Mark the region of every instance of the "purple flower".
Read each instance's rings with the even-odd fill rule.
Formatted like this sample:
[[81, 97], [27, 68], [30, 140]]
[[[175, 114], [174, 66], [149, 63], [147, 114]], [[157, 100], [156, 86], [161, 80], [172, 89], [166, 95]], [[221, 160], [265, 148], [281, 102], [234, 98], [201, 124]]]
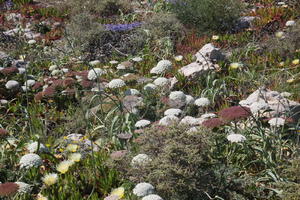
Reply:
[[106, 24], [104, 25], [106, 29], [106, 30], [119, 32], [120, 31], [129, 31], [137, 27], [141, 26], [142, 23], [140, 22], [133, 22], [135, 23], [127, 24]]
[[14, 4], [12, 0], [8, 0], [6, 1], [5, 2], [5, 6], [7, 10], [9, 10], [13, 8], [14, 6]]

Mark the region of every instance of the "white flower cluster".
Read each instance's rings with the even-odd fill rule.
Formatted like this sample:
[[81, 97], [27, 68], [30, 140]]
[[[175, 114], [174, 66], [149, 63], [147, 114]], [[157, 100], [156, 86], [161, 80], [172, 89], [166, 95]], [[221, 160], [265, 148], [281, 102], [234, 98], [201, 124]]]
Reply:
[[38, 166], [42, 165], [42, 160], [40, 156], [36, 154], [32, 153], [28, 154], [27, 154], [21, 157], [19, 164], [20, 164], [20, 168], [25, 168], [27, 169], [33, 167], [40, 167]]
[[90, 70], [89, 69], [88, 76], [88, 80], [95, 80], [99, 77], [105, 74], [105, 71], [99, 68], [95, 68]]
[[15, 182], [19, 187], [18, 192], [22, 194], [29, 193], [31, 192], [32, 188], [32, 186], [26, 183], [22, 182]]
[[159, 125], [167, 126], [173, 124], [171, 123], [175, 123], [179, 121], [179, 118], [173, 115], [168, 115], [164, 117], [161, 119], [160, 118]]
[[271, 125], [269, 126], [278, 127], [283, 126], [285, 123], [285, 119], [281, 118], [273, 118], [271, 119], [267, 122]]
[[160, 196], [155, 194], [150, 194], [152, 195], [148, 195], [142, 198], [142, 200], [163, 200]]
[[182, 110], [181, 109], [171, 108], [167, 110], [164, 112], [165, 117], [166, 116], [170, 115], [179, 116], [182, 112]]
[[151, 161], [151, 159], [148, 155], [144, 154], [140, 154], [136, 155], [136, 156], [132, 158], [131, 163], [132, 166], [135, 167], [143, 166], [144, 165]]
[[161, 77], [158, 78], [153, 81], [153, 82], [155, 85], [160, 87], [164, 87], [168, 86], [170, 82], [167, 78]]
[[199, 98], [195, 100], [194, 104], [199, 107], [206, 107], [210, 105], [210, 100], [207, 98], [201, 97], [203, 98]]
[[157, 65], [155, 66], [157, 67], [152, 68], [150, 72], [152, 74], [162, 74], [172, 69], [172, 63], [168, 60], [163, 60], [159, 61]]
[[180, 124], [183, 124], [193, 126], [200, 125], [201, 123], [201, 121], [197, 118], [195, 118], [191, 116], [185, 116], [180, 122]]
[[193, 97], [190, 95], [186, 95], [186, 104], [189, 105], [194, 104], [195, 100], [194, 97]]
[[38, 145], [38, 142], [34, 142], [29, 144], [26, 146], [26, 148], [30, 153], [34, 153], [37, 152], [38, 148], [39, 145], [39, 152], [49, 152], [48, 148], [46, 147], [41, 143]]
[[123, 93], [127, 96], [131, 96], [132, 95], [136, 96], [140, 95], [140, 92], [138, 90], [134, 89], [128, 89]]
[[144, 182], [142, 183], [137, 184], [133, 190], [133, 194], [134, 194], [139, 197], [143, 197], [154, 193], [154, 187], [149, 183]]
[[15, 89], [19, 87], [19, 82], [18, 82], [14, 80], [9, 80], [5, 85], [6, 88], [10, 90], [11, 89]]
[[108, 84], [108, 87], [112, 89], [120, 88], [125, 86], [126, 85], [124, 81], [121, 79], [115, 79], [111, 80]]
[[145, 85], [143, 89], [146, 91], [150, 92], [156, 90], [157, 88], [157, 86], [151, 83], [149, 83]]
[[186, 95], [181, 91], [174, 91], [169, 94], [169, 99], [175, 101], [186, 102]]
[[246, 137], [240, 134], [236, 134], [232, 133], [233, 134], [229, 134], [227, 137], [227, 140], [233, 143], [237, 143], [244, 142], [246, 139]]
[[143, 120], [140, 120], [135, 123], [135, 127], [138, 128], [143, 128], [151, 124], [151, 121], [142, 119]]

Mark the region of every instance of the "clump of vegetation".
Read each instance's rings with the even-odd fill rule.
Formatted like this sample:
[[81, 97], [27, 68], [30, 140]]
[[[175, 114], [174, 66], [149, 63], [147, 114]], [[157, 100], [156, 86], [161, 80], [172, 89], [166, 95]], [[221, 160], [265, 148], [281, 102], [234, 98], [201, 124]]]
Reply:
[[171, 1], [171, 11], [175, 13], [182, 22], [183, 23], [191, 26], [197, 29], [201, 33], [229, 31], [233, 28], [237, 20], [241, 15], [243, 8], [241, 1], [237, 0], [202, 0], [185, 0], [183, 1], [179, 0], [177, 1]]

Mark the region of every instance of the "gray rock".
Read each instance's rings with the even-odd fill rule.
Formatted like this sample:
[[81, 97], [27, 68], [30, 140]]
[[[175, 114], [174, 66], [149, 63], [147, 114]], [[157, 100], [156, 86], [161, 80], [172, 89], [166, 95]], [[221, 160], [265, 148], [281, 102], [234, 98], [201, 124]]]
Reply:
[[240, 18], [239, 18], [237, 23], [234, 29], [234, 31], [238, 32], [243, 30], [246, 29], [251, 28], [252, 26], [253, 21], [258, 17], [250, 16], [244, 16]]

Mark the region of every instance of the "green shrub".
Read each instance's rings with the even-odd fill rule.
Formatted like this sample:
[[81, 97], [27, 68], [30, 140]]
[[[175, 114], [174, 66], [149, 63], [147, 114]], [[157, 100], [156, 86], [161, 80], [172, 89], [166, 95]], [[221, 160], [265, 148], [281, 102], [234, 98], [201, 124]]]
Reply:
[[241, 1], [237, 0], [177, 0], [170, 3], [171, 7], [171, 11], [175, 13], [182, 22], [182, 23], [192, 27], [196, 29], [201, 33], [205, 33], [213, 31], [220, 32], [227, 31], [233, 28], [237, 20], [240, 16], [242, 10], [242, 6]]

